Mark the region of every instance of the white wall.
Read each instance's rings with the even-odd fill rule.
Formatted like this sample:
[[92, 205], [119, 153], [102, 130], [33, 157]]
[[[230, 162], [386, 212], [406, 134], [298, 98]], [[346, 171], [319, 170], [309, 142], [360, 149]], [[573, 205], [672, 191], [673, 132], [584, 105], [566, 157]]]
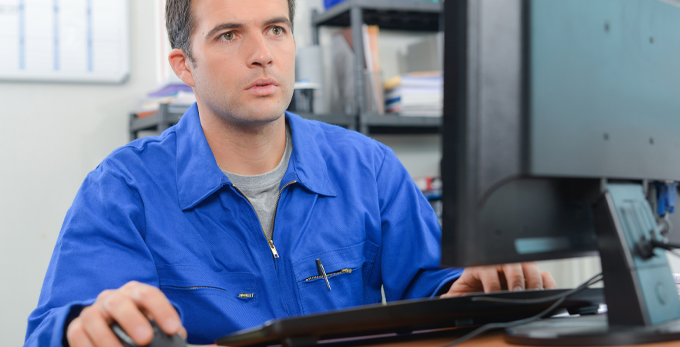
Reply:
[[135, 107], [138, 98], [156, 87], [156, 72], [153, 0], [130, 0], [131, 44], [131, 78], [123, 85], [97, 85], [89, 84], [0, 82], [0, 282], [0, 334], [3, 346], [22, 346], [26, 326], [26, 318], [36, 305], [44, 275], [65, 214], [86, 174], [97, 166], [100, 161], [113, 150], [127, 142], [128, 112]]

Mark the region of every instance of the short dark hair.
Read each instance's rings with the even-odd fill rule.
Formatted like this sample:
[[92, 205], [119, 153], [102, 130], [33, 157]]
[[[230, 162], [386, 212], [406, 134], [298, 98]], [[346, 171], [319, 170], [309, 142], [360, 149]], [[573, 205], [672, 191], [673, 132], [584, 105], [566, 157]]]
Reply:
[[[184, 51], [187, 55], [190, 61], [194, 61], [191, 51], [191, 44], [190, 39], [195, 23], [195, 19], [191, 11], [192, 0], [166, 0], [166, 27], [172, 49], [178, 48]], [[292, 30], [295, 12], [295, 0], [287, 0], [289, 9], [289, 17], [291, 24], [291, 30]]]

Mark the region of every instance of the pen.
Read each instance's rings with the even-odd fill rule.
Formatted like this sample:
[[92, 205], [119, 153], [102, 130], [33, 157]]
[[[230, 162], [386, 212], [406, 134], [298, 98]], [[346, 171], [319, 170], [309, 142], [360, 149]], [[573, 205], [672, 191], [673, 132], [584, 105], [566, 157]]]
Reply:
[[323, 276], [326, 282], [327, 286], [330, 292], [331, 288], [328, 279], [328, 277], [325, 271], [320, 259], [316, 259], [316, 263], [317, 269], [319, 276]]

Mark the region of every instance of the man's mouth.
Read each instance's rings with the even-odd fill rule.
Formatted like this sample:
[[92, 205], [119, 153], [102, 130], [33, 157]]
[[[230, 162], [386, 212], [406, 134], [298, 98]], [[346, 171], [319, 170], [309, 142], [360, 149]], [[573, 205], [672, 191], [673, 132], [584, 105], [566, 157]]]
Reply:
[[245, 90], [257, 96], [266, 96], [271, 95], [275, 93], [278, 87], [278, 83], [274, 79], [269, 78], [265, 79], [259, 79], [250, 84]]

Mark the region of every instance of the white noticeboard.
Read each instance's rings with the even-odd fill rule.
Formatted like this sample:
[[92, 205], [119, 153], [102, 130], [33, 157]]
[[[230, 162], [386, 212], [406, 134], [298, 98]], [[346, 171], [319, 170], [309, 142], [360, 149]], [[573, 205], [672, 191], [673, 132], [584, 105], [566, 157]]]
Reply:
[[0, 0], [0, 80], [51, 81], [109, 83], [120, 83], [125, 81], [129, 73], [129, 0]]

